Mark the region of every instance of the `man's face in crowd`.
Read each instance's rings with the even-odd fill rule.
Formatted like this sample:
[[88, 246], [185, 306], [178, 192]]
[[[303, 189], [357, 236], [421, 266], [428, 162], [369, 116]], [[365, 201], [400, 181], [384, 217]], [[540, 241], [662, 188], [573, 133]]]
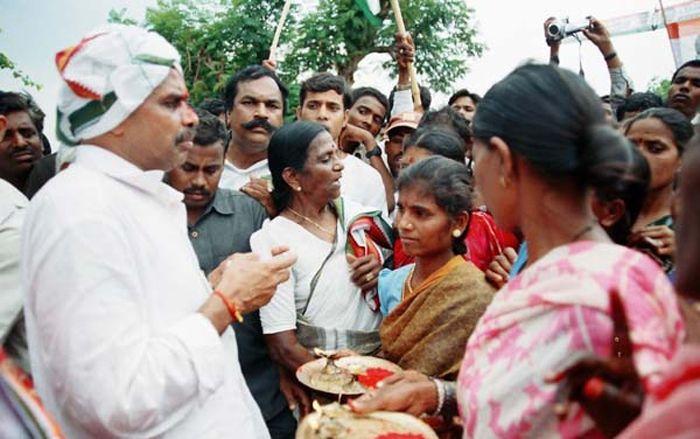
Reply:
[[386, 109], [375, 97], [367, 95], [359, 98], [353, 105], [348, 112], [348, 123], [361, 128], [369, 132], [376, 137], [380, 131], [384, 122], [386, 114]]
[[151, 94], [131, 116], [112, 132], [121, 137], [128, 160], [144, 170], [161, 170], [168, 171], [182, 164], [193, 144], [194, 128], [198, 122], [198, 117], [187, 101], [189, 95], [182, 76], [176, 69], [171, 69], [167, 77]]
[[462, 96], [454, 101], [451, 106], [451, 107], [466, 119], [470, 121], [473, 119], [476, 109], [476, 105], [473, 101], [469, 96]]
[[232, 108], [228, 110], [228, 127], [231, 131], [233, 144], [237, 145], [244, 151], [252, 153], [259, 153], [266, 150], [273, 132], [283, 124], [284, 109], [282, 93], [274, 80], [268, 76], [253, 80], [238, 82], [237, 91]]
[[33, 166], [35, 162], [41, 158], [42, 154], [42, 142], [39, 134], [27, 112], [23, 111], [19, 111], [6, 114], [7, 128], [3, 138], [0, 141], [0, 178], [6, 178], [11, 179], [26, 176]]
[[668, 93], [668, 100], [667, 105], [681, 112], [690, 120], [694, 117], [700, 102], [700, 68], [694, 67], [685, 67], [679, 71], [672, 83]]
[[299, 120], [313, 121], [325, 126], [329, 131], [334, 141], [337, 142], [345, 120], [344, 104], [342, 95], [333, 90], [329, 90], [324, 92], [308, 92], [303, 103], [297, 111], [297, 116]]
[[388, 135], [388, 139], [385, 143], [384, 147], [386, 152], [388, 165], [393, 176], [396, 178], [399, 173], [401, 165], [401, 160], [403, 153], [403, 144], [404, 138], [414, 131], [411, 127], [398, 127], [391, 130]]
[[213, 199], [219, 184], [223, 169], [224, 157], [224, 148], [223, 141], [219, 140], [213, 144], [204, 146], [196, 145], [188, 152], [185, 162], [168, 173], [167, 181], [174, 188], [184, 193], [184, 202], [188, 210], [193, 209], [202, 209]]

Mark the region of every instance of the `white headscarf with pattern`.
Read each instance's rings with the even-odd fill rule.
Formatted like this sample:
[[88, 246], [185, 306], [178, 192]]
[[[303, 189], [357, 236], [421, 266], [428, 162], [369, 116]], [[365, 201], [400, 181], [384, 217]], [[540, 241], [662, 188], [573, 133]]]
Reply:
[[97, 29], [87, 35], [76, 45], [65, 49], [56, 54], [56, 64], [63, 81], [59, 94], [57, 113], [57, 137], [65, 145], [75, 145], [82, 141], [108, 132], [119, 125], [146, 100], [153, 91], [166, 77], [173, 67], [182, 73], [178, 51], [160, 35], [139, 27], [111, 24]]

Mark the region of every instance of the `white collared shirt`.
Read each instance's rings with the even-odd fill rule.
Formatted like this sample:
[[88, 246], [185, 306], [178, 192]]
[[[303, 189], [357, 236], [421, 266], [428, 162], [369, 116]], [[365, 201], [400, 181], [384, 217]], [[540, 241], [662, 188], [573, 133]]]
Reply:
[[70, 438], [105, 437], [250, 438], [269, 437], [262, 417], [243, 379], [238, 362], [235, 336], [230, 327], [220, 336], [210, 321], [196, 311], [211, 292], [187, 237], [186, 215], [181, 193], [162, 183], [162, 171], [144, 171], [99, 146], [79, 145], [75, 163], [52, 179], [31, 201], [22, 232], [21, 282], [27, 297], [25, 312], [34, 383], [45, 405]]
[[20, 258], [20, 238], [22, 225], [26, 208], [29, 202], [23, 194], [7, 181], [0, 179], [0, 342], [24, 370], [29, 372], [29, 359], [26, 344], [24, 322], [22, 317], [23, 297], [20, 286], [19, 262]]
[[256, 163], [245, 169], [241, 169], [232, 164], [229, 160], [225, 160], [222, 175], [219, 186], [223, 188], [237, 191], [247, 183], [250, 181], [251, 177], [262, 178], [270, 178], [270, 171], [268, 165], [268, 160], [264, 159]]
[[340, 181], [341, 187], [341, 196], [364, 206], [373, 208], [381, 211], [388, 218], [388, 212], [385, 188], [381, 176], [377, 170], [351, 154], [347, 154], [342, 161], [344, 167]]

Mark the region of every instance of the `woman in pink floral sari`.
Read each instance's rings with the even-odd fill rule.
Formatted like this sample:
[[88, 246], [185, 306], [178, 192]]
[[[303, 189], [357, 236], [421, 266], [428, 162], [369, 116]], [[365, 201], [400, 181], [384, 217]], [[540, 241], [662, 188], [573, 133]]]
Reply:
[[621, 135], [605, 125], [602, 108], [594, 92], [575, 74], [555, 67], [531, 64], [520, 67], [486, 93], [474, 119], [474, 153], [476, 185], [501, 228], [521, 231], [529, 245], [529, 266], [498, 292], [469, 339], [457, 384], [434, 380], [412, 373], [386, 380], [379, 393], [358, 399], [351, 407], [360, 412], [382, 409], [407, 411], [416, 414], [450, 410], [458, 400], [465, 437], [574, 437], [601, 436], [581, 407], [571, 407], [566, 417], [560, 420], [554, 412], [557, 386], [546, 381], [547, 376], [565, 369], [579, 358], [593, 354], [610, 356], [613, 337], [609, 294], [617, 290], [629, 321], [633, 359], [645, 385], [654, 385], [680, 345], [685, 332], [672, 289], [660, 268], [644, 255], [612, 243], [597, 221], [590, 204], [590, 192], [608, 183], [610, 174], [630, 164], [609, 159], [619, 156], [619, 148], [632, 148]]

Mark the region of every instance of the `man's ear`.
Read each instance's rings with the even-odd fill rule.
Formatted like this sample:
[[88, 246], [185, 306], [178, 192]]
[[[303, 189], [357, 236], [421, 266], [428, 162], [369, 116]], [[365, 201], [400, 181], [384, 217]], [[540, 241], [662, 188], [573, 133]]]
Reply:
[[301, 103], [296, 109], [295, 111], [296, 117], [297, 120], [301, 120], [301, 107], [302, 109]]
[[125, 130], [122, 123], [120, 125], [116, 127], [109, 131], [109, 135], [110, 134], [116, 137], [122, 137], [124, 134]]
[[224, 118], [225, 127], [230, 130], [231, 129], [230, 122], [230, 112], [227, 110], [225, 110], [224, 115], [225, 115]]

